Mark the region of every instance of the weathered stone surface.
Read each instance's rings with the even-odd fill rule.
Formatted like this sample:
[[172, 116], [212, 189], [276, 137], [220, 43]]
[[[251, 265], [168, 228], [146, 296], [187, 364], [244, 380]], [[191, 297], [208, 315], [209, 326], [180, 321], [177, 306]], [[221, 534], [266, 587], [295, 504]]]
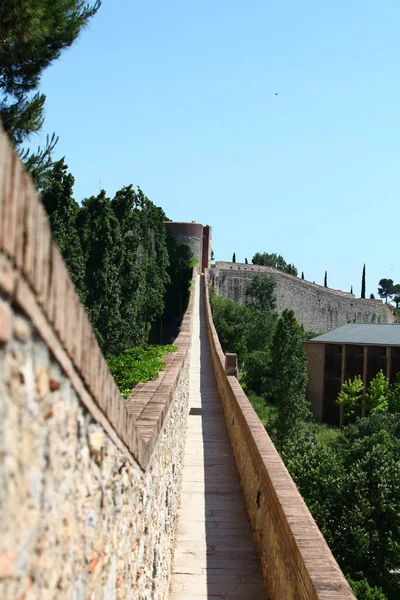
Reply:
[[166, 598], [169, 583], [171, 554], [173, 546], [187, 412], [189, 354], [184, 364], [176, 391], [149, 465], [146, 472], [131, 463], [115, 445], [101, 426], [90, 415], [42, 340], [27, 324], [23, 315], [16, 314], [16, 323], [27, 325], [28, 335], [14, 327], [14, 335], [2, 349], [0, 355], [0, 528], [0, 597], [9, 600], [17, 598], [64, 599], [131, 599]]
[[12, 330], [12, 314], [9, 308], [5, 303], [1, 302], [0, 305], [0, 343], [4, 343], [8, 342], [11, 338]]
[[381, 302], [355, 298], [352, 294], [317, 285], [269, 267], [265, 267], [235, 263], [217, 262], [214, 268], [208, 269], [208, 279], [210, 286], [214, 286], [216, 293], [239, 303], [244, 303], [246, 287], [254, 276], [271, 276], [276, 282], [276, 296], [278, 313], [288, 308], [294, 310], [297, 319], [307, 331], [320, 332], [326, 332], [351, 322], [395, 322], [395, 318], [388, 307]]

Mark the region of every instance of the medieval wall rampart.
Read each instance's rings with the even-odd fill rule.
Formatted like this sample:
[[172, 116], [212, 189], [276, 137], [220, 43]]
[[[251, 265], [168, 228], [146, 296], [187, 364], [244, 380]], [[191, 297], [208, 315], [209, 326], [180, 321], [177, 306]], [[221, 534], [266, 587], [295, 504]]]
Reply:
[[386, 323], [395, 322], [395, 318], [388, 306], [376, 300], [358, 299], [352, 294], [318, 285], [269, 267], [235, 263], [217, 262], [214, 268], [209, 269], [208, 274], [210, 285], [214, 285], [216, 293], [240, 303], [244, 303], [246, 289], [250, 281], [255, 275], [272, 277], [276, 282], [276, 290], [277, 308], [280, 313], [286, 308], [294, 310], [297, 319], [307, 331], [320, 332], [326, 332], [351, 322], [364, 322], [368, 323], [377, 322]]

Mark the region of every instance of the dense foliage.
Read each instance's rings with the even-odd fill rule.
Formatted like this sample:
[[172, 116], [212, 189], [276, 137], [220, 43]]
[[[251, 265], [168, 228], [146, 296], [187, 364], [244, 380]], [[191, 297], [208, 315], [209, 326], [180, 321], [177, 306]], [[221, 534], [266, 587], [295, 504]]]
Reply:
[[[357, 375], [353, 378], [343, 382], [338, 397], [337, 402], [343, 409], [342, 411], [341, 424], [355, 421], [356, 417], [365, 416], [376, 413], [394, 412], [399, 412], [400, 406], [400, 373], [397, 374], [394, 382], [390, 385], [389, 380], [384, 374], [381, 369], [364, 390], [364, 385], [360, 375]], [[363, 402], [365, 404], [363, 412]]]
[[298, 275], [298, 271], [294, 264], [290, 264], [285, 261], [281, 255], [274, 253], [269, 254], [265, 252], [261, 253], [258, 252], [253, 256], [252, 261], [253, 264], [264, 266], [268, 266], [296, 276]]
[[[62, 51], [70, 47], [100, 7], [99, 0], [92, 5], [81, 0], [36, 0], [1, 0], [0, 6], [0, 118], [4, 128], [15, 145], [19, 147], [33, 134], [41, 130], [44, 118], [45, 95], [37, 91], [42, 74], [49, 65], [60, 57]], [[42, 177], [51, 163], [50, 155], [56, 141], [54, 134], [48, 141], [46, 147], [35, 154], [23, 153], [25, 164], [38, 184], [41, 184]]]
[[343, 571], [356, 581], [365, 580], [372, 586], [381, 587], [388, 598], [395, 600], [400, 596], [399, 578], [392, 572], [400, 567], [400, 463], [398, 458], [400, 450], [400, 414], [391, 415], [377, 413], [344, 428], [329, 445], [321, 445], [314, 433], [310, 431], [291, 440], [285, 445], [283, 456], [289, 470]]
[[165, 328], [168, 332], [167, 339], [171, 340], [187, 303], [193, 258], [189, 246], [177, 243], [173, 235], [167, 232], [164, 212], [150, 201], [140, 189], [136, 190], [131, 186], [124, 187], [110, 199], [103, 190], [95, 196], [84, 199], [80, 207], [73, 197], [74, 180], [63, 160], [55, 163], [46, 178], [42, 194], [42, 198], [50, 219], [51, 228], [81, 299], [86, 308], [104, 353], [108, 356], [117, 356], [129, 348], [146, 345], [152, 327], [156, 329], [152, 341], [163, 341]]
[[294, 312], [290, 310], [285, 310], [278, 321], [271, 347], [271, 393], [277, 409], [276, 432], [276, 441], [281, 452], [286, 441], [292, 436], [298, 425], [308, 417], [309, 411], [305, 395], [307, 382], [307, 373], [306, 369], [307, 359], [306, 354], [302, 346], [302, 331], [295, 318]]
[[141, 382], [145, 382], [156, 379], [158, 372], [165, 368], [165, 363], [161, 360], [166, 354], [177, 351], [177, 347], [172, 345], [164, 346], [151, 346], [147, 348], [138, 347], [127, 350], [118, 357], [108, 359], [110, 370], [124, 398], [128, 398], [134, 386]]
[[385, 298], [386, 304], [390, 298], [396, 303], [396, 308], [399, 309], [400, 299], [400, 284], [394, 284], [393, 279], [384, 278], [379, 281], [378, 294], [381, 298]]

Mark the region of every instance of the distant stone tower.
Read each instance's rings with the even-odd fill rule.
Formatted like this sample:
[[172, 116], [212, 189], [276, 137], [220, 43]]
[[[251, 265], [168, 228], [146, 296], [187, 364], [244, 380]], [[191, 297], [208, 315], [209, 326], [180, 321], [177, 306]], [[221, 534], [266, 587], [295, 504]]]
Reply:
[[210, 266], [211, 258], [212, 229], [209, 225], [204, 226], [201, 224], [194, 222], [189, 223], [185, 222], [179, 222], [165, 221], [166, 225], [169, 229], [176, 237], [178, 241], [186, 243], [190, 246], [194, 255], [198, 262], [198, 266], [199, 272], [204, 272], [204, 270]]

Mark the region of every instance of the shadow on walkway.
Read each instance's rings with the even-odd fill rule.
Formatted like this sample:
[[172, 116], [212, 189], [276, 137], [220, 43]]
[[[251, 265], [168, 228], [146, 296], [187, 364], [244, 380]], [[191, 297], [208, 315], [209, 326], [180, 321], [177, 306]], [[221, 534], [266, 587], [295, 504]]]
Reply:
[[261, 570], [246, 513], [243, 498], [225, 425], [221, 402], [216, 386], [208, 338], [204, 307], [204, 292], [201, 284], [199, 327], [194, 329], [190, 383], [190, 402], [182, 490], [171, 592], [171, 598], [246, 599], [258, 600], [266, 598], [261, 575]]

